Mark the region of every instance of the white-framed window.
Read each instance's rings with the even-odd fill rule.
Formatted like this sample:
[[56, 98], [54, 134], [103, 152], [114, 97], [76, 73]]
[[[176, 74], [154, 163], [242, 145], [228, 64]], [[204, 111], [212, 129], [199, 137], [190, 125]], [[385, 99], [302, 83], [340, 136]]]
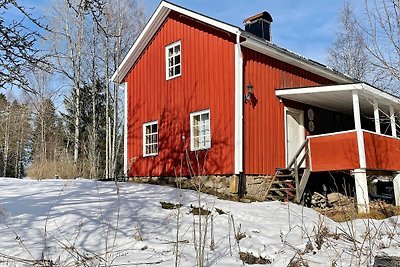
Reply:
[[143, 156], [154, 156], [158, 154], [158, 121], [152, 121], [143, 124]]
[[181, 43], [182, 42], [178, 41], [166, 46], [166, 79], [168, 80], [173, 78], [178, 77], [181, 75]]
[[211, 147], [210, 113], [210, 109], [194, 112], [190, 114], [190, 122], [191, 144], [191, 149], [192, 151], [196, 150], [207, 149]]

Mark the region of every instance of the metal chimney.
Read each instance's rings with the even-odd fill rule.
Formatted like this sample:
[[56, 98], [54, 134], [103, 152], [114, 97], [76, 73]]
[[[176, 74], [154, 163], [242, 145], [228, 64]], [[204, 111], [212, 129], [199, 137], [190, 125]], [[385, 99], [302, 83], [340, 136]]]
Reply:
[[245, 31], [246, 31], [268, 41], [271, 41], [271, 24], [273, 21], [272, 16], [267, 12], [265, 11], [263, 12], [255, 15], [244, 20], [243, 22], [245, 25]]

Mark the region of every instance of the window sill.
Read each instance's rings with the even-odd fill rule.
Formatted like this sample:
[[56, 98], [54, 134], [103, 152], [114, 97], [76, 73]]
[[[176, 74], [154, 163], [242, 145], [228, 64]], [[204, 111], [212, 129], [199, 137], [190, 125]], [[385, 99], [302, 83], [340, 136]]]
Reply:
[[181, 77], [181, 74], [177, 75], [169, 77], [166, 78], [167, 81], [175, 79]]
[[211, 149], [211, 145], [210, 147], [195, 148], [191, 148], [192, 153], [193, 152], [198, 151], [207, 150]]
[[143, 158], [151, 157], [155, 157], [158, 156], [158, 153], [154, 153], [152, 154], [143, 154]]

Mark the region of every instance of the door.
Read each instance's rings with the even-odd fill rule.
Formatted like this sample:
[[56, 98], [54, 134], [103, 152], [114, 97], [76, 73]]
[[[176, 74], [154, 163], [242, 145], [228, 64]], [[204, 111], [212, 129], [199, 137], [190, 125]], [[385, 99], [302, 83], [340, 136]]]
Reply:
[[[292, 160], [295, 154], [303, 143], [305, 139], [304, 120], [304, 116], [303, 111], [295, 109], [290, 108], [286, 108], [286, 162], [286, 166]], [[303, 161], [302, 168], [305, 164]], [[304, 150], [301, 155], [304, 155]], [[297, 158], [299, 159], [302, 157], [300, 156]]]

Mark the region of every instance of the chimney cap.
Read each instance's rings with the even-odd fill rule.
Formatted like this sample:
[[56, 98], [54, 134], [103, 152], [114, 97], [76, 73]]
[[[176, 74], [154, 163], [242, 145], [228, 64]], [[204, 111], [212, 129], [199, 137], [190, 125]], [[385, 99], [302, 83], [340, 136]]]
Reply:
[[259, 13], [248, 18], [243, 21], [244, 24], [252, 23], [253, 22], [260, 19], [263, 19], [269, 22], [273, 22], [272, 16], [266, 11]]

